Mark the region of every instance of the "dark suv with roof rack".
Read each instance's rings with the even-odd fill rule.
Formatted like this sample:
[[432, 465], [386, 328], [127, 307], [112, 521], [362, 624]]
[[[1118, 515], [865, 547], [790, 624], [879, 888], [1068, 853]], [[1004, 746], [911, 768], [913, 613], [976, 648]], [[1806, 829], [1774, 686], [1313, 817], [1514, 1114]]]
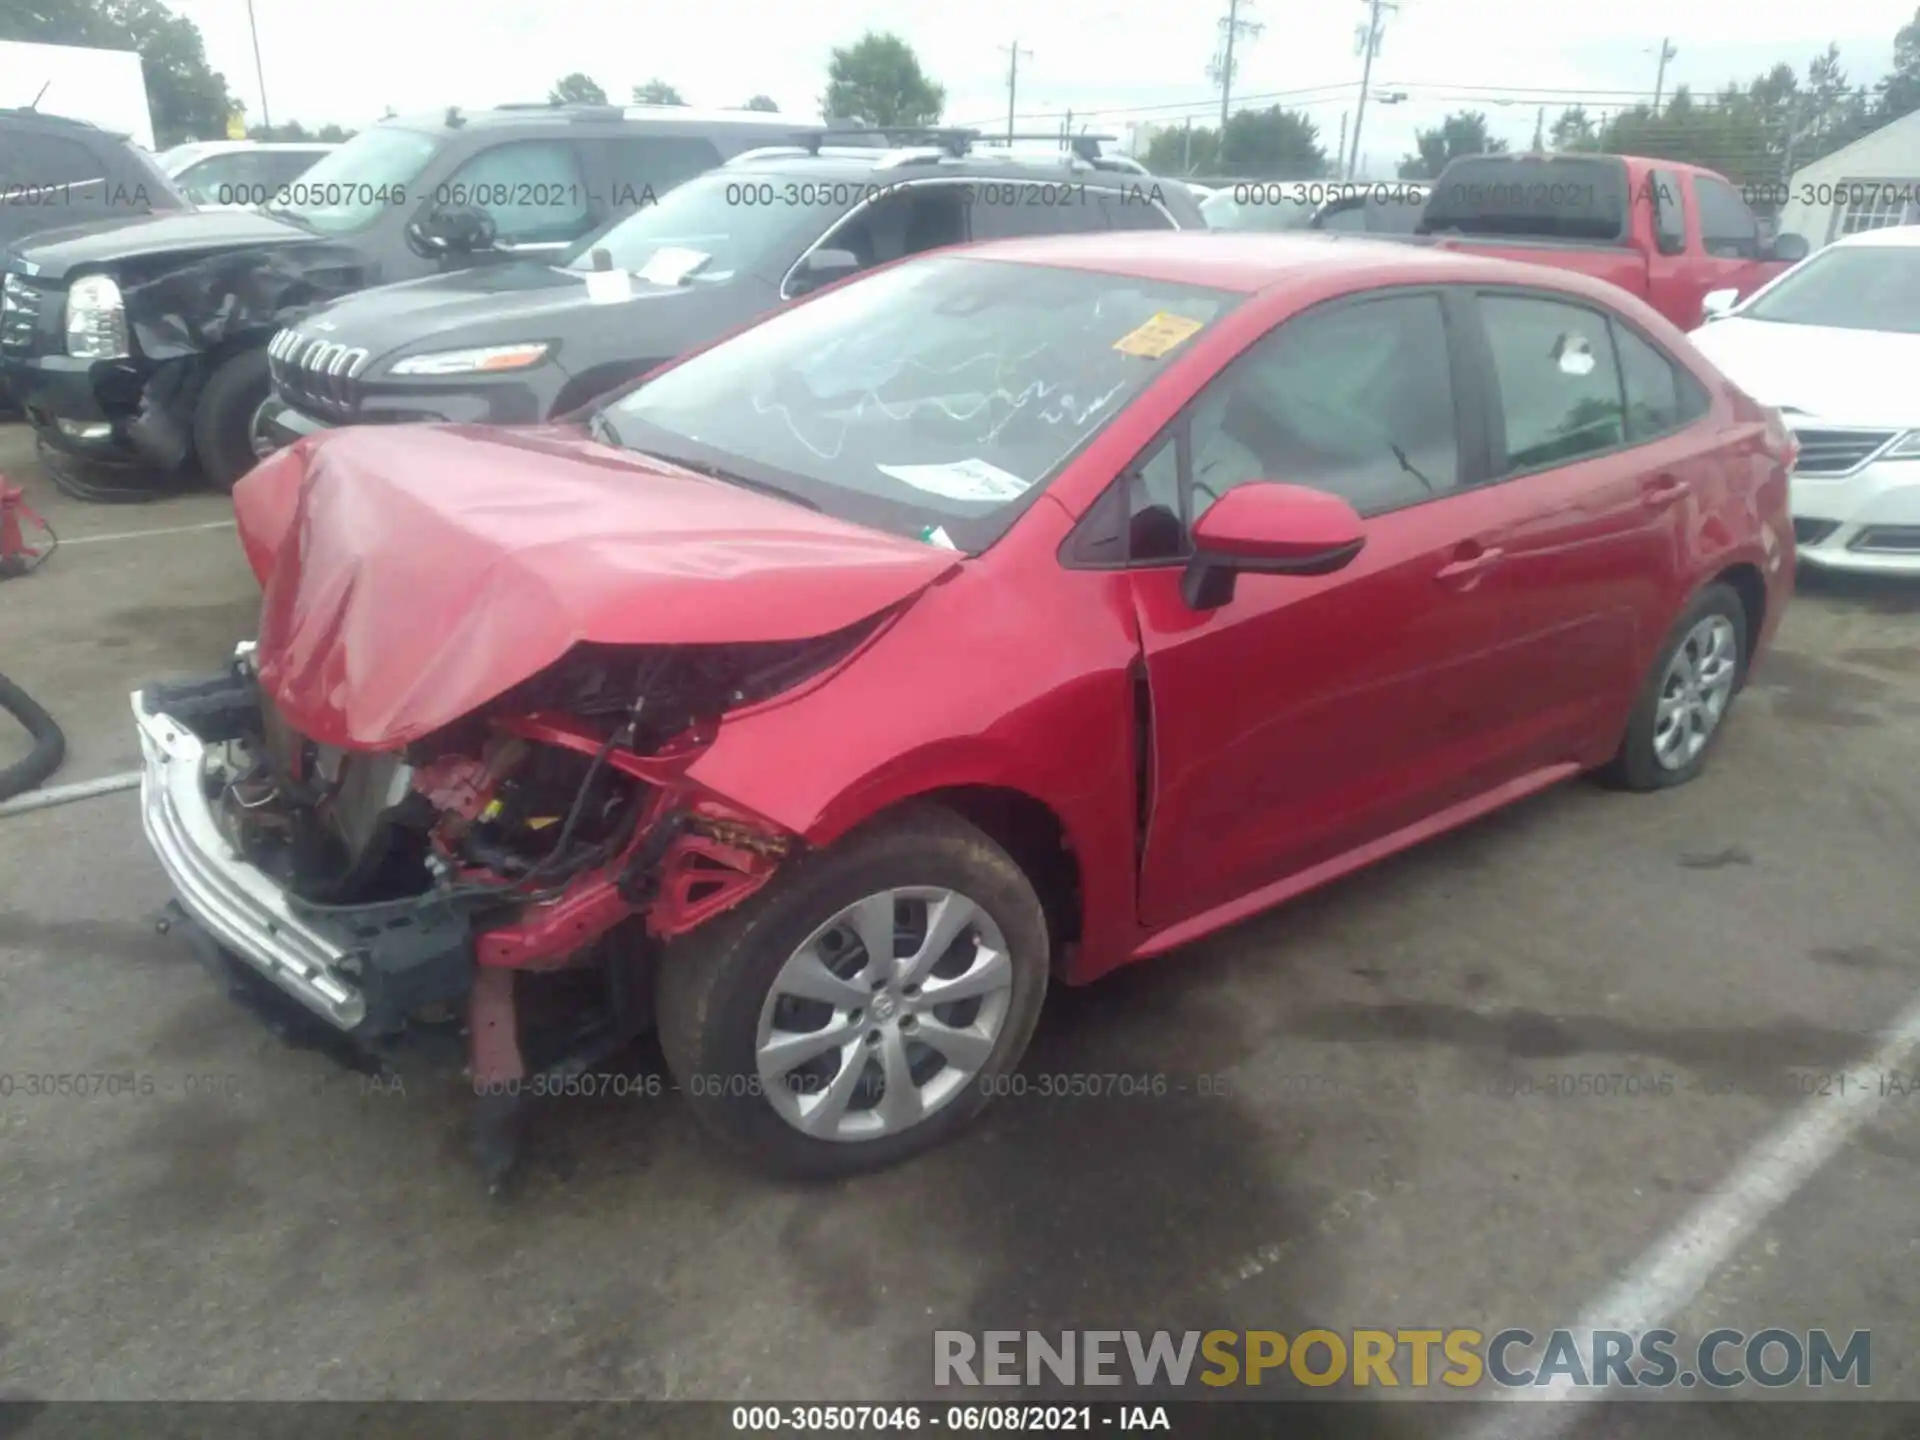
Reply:
[[942, 246], [1017, 235], [1134, 229], [1204, 228], [1197, 204], [1184, 186], [1133, 172], [1096, 151], [1101, 137], [1080, 137], [1053, 156], [1003, 151], [970, 131], [889, 132], [892, 139], [917, 142], [884, 151], [843, 147], [834, 133], [798, 146], [754, 151], [684, 184], [653, 206], [552, 260], [389, 285], [335, 302], [281, 332], [270, 346], [273, 392], [259, 428], [272, 447], [339, 425], [390, 422], [534, 423], [556, 417], [803, 294], [869, 267]]
[[252, 424], [268, 392], [266, 342], [292, 318], [318, 303], [373, 285], [537, 255], [560, 257], [582, 238], [617, 224], [687, 179], [751, 148], [806, 139], [825, 127], [761, 112], [705, 112], [683, 107], [537, 104], [384, 121], [363, 131], [254, 209], [123, 213], [93, 223], [44, 231], [8, 247], [0, 312], [0, 370], [46, 443], [76, 458], [176, 469], [192, 458], [215, 484], [231, 484], [255, 459]]

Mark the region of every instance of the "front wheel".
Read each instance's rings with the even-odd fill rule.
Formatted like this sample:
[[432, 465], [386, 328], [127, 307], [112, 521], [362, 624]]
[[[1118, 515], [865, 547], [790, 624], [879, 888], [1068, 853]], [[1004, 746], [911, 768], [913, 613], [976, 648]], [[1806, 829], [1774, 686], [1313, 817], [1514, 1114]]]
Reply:
[[1708, 754], [1741, 687], [1747, 655], [1747, 618], [1739, 594], [1724, 584], [1712, 584], [1700, 592], [1681, 615], [1647, 677], [1620, 748], [1603, 777], [1626, 789], [1649, 791], [1678, 785], [1693, 779], [1704, 769]]
[[947, 811], [926, 807], [883, 821], [823, 851], [802, 857], [758, 895], [670, 948], [661, 971], [658, 1013], [662, 1047], [678, 1085], [703, 1126], [759, 1167], [783, 1175], [828, 1177], [882, 1168], [944, 1141], [977, 1114], [1024, 1054], [1044, 998], [1049, 970], [1049, 938], [1042, 906], [1025, 874], [989, 836]]
[[226, 359], [210, 374], [196, 402], [193, 426], [194, 449], [204, 477], [216, 488], [228, 492], [262, 455], [256, 446], [256, 423], [271, 390], [266, 350], [253, 348]]

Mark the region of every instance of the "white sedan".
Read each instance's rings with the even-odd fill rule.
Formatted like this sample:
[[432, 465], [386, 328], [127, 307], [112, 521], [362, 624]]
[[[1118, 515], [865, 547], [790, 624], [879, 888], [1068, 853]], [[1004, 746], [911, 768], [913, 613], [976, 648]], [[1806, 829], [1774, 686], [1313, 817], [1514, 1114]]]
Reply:
[[1730, 291], [1707, 296], [1708, 322], [1690, 337], [1708, 358], [1752, 397], [1781, 411], [1800, 441], [1800, 456], [1792, 478], [1791, 502], [1800, 559], [1808, 565], [1848, 571], [1920, 574], [1920, 225], [1868, 231], [1841, 239], [1795, 266], [1737, 305]]

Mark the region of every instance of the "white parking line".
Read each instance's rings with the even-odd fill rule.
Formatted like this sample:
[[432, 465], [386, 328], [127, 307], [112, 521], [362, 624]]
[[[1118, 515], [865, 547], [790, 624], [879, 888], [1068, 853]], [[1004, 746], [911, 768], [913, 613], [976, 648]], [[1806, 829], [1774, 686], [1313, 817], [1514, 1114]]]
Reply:
[[[1575, 1327], [1576, 1341], [1598, 1329], [1639, 1332], [1669, 1323], [1755, 1230], [1802, 1188], [1880, 1109], [1886, 1098], [1873, 1081], [1847, 1093], [1812, 1097], [1750, 1152], [1718, 1188], [1634, 1264], [1617, 1285], [1594, 1303]], [[1548, 1440], [1569, 1430], [1581, 1416], [1578, 1407], [1558, 1406], [1548, 1410], [1525, 1408], [1498, 1415], [1467, 1433], [1471, 1440]], [[1914, 1002], [1885, 1033], [1881, 1047], [1862, 1064], [1869, 1073], [1911, 1071], [1920, 1045], [1920, 1001]], [[1561, 1374], [1546, 1385], [1498, 1392], [1501, 1399], [1582, 1400], [1621, 1399], [1623, 1391], [1602, 1387], [1576, 1388]]]
[[135, 531], [71, 537], [63, 537], [59, 543], [63, 546], [88, 544], [181, 534], [219, 529], [231, 529], [235, 523], [231, 519], [197, 524], [166, 527]]
[[141, 783], [142, 772], [135, 770], [68, 785], [31, 790], [0, 804], [0, 818], [135, 788]]

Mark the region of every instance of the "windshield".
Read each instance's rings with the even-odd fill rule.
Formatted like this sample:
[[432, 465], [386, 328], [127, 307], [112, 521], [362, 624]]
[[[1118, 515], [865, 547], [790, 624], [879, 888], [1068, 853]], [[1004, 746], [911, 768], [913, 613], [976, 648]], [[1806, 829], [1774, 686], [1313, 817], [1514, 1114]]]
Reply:
[[1737, 312], [1743, 318], [1781, 323], [1920, 334], [1920, 246], [1875, 246], [1832, 247], [1796, 266]]
[[1201, 330], [1237, 304], [1238, 296], [1200, 287], [1057, 268], [938, 257], [890, 268], [782, 313], [685, 362], [618, 400], [604, 411], [620, 442], [635, 449], [730, 472], [751, 485], [783, 491], [840, 518], [976, 553], [995, 541], [1077, 451], [1126, 407]]
[[[800, 182], [764, 173], [715, 171], [686, 181], [609, 230], [577, 247], [563, 263], [570, 270], [591, 271], [593, 250], [607, 250], [614, 270], [641, 271], [661, 249], [692, 252], [683, 258], [688, 265], [703, 257], [685, 277], [692, 282], [719, 283], [755, 266], [799, 229], [811, 236], [862, 197], [865, 187], [856, 183]], [[685, 269], [675, 264], [676, 277]]]
[[421, 173], [441, 142], [427, 133], [381, 125], [363, 132], [321, 158], [311, 169], [280, 188], [278, 195], [262, 208], [273, 214], [286, 216], [327, 235], [345, 234], [370, 224], [380, 213], [409, 203], [405, 187]]

